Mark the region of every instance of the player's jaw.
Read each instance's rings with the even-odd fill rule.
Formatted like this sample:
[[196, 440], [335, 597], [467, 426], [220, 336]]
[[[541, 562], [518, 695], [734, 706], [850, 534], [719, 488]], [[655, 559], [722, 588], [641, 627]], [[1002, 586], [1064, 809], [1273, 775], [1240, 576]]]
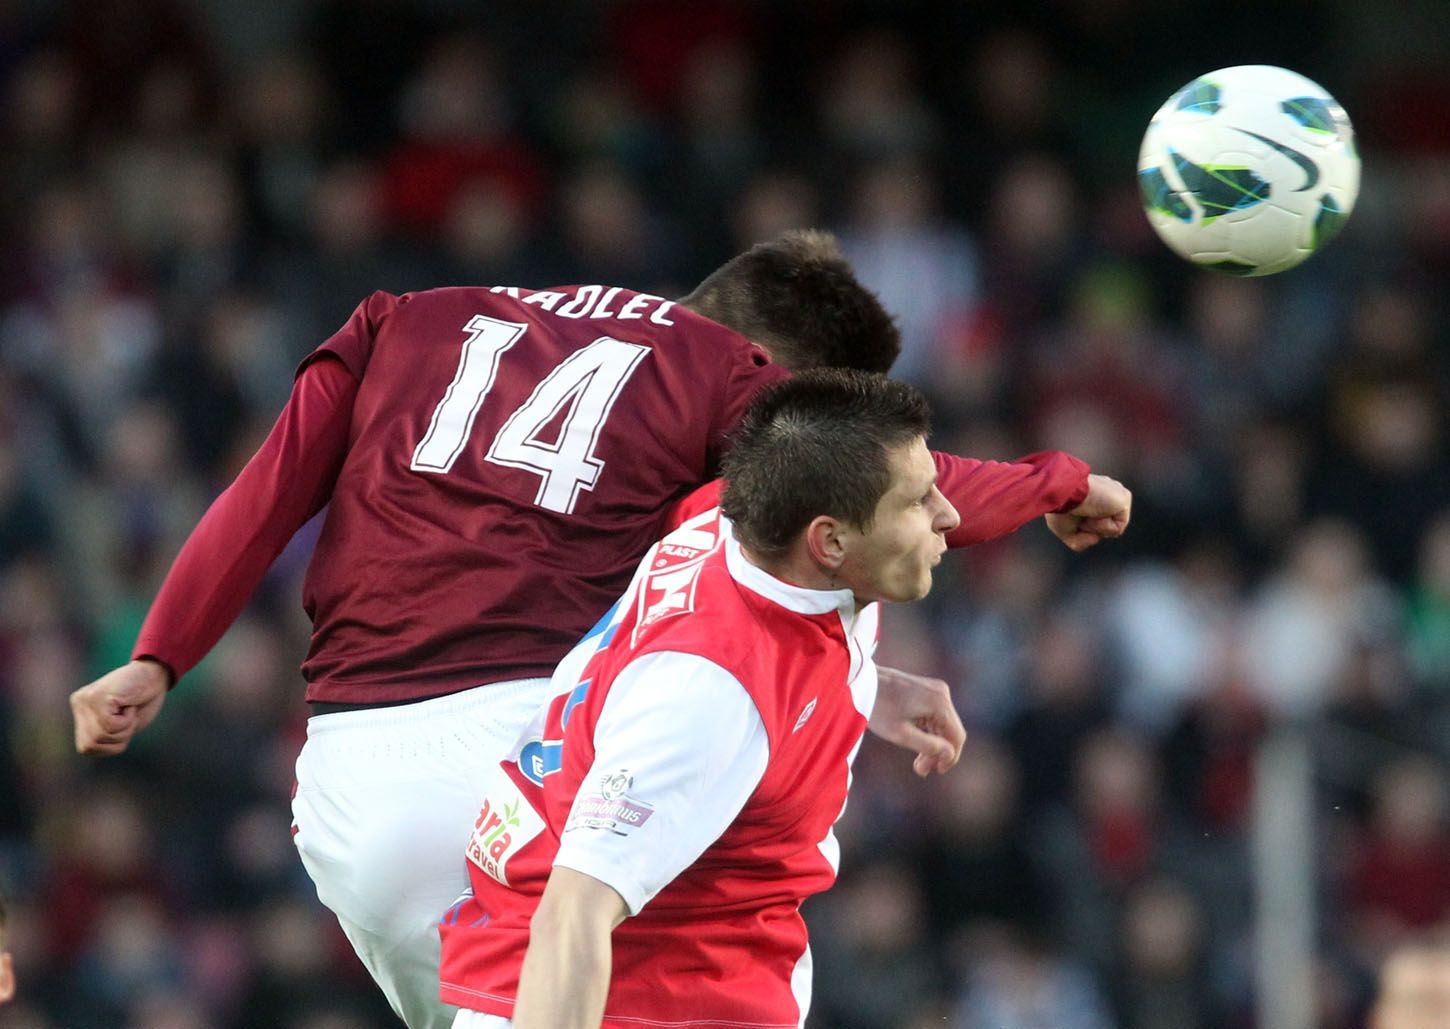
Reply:
[[954, 507], [935, 486], [935, 467], [922, 439], [893, 455], [893, 484], [878, 504], [871, 528], [856, 539], [854, 590], [859, 600], [905, 602], [920, 599], [931, 590], [933, 569], [946, 549], [945, 534], [958, 526], [960, 519]]
[[933, 584], [933, 574], [947, 548], [943, 532], [934, 531], [919, 551], [912, 556], [910, 569], [904, 569], [901, 586], [906, 587], [910, 583], [909, 591], [904, 588], [901, 595], [882, 598], [898, 602], [922, 599], [929, 593]]

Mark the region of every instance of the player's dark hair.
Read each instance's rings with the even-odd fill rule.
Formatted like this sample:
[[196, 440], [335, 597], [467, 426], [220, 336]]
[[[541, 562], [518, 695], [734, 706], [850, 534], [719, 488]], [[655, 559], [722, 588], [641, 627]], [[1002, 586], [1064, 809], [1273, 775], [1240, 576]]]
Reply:
[[758, 245], [724, 263], [679, 303], [740, 333], [765, 348], [774, 361], [795, 372], [816, 367], [838, 367], [885, 373], [900, 352], [900, 332], [874, 293], [861, 284], [830, 233], [817, 230], [793, 230]]
[[912, 386], [874, 374], [840, 369], [817, 369], [765, 389], [754, 401], [735, 437], [722, 471], [727, 481], [720, 508], [734, 523], [735, 535], [745, 547], [763, 558], [782, 556], [815, 517], [826, 514], [864, 530], [870, 528], [877, 504], [892, 484], [888, 452], [928, 434], [929, 408], [923, 395]]

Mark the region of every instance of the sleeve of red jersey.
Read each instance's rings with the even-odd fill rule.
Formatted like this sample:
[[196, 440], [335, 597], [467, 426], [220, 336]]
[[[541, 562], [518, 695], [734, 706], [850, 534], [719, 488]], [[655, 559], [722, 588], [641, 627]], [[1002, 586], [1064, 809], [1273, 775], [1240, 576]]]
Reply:
[[326, 504], [345, 456], [357, 380], [340, 360], [309, 361], [300, 371], [290, 399], [265, 442], [236, 479], [209, 508], [180, 551], [148, 613], [132, 656], [160, 661], [171, 671], [173, 683], [198, 663], [232, 624], [272, 563], [298, 529]]
[[974, 545], [1004, 536], [1045, 514], [1071, 510], [1087, 497], [1089, 468], [1085, 462], [1059, 451], [1033, 453], [1014, 462], [981, 461], [933, 451], [938, 474], [938, 487], [957, 509], [961, 519], [959, 527], [945, 537], [949, 546], [955, 548]]
[[716, 408], [716, 420], [710, 431], [710, 449], [707, 456], [710, 473], [714, 474], [724, 453], [728, 449], [730, 434], [738, 427], [755, 396], [765, 387], [789, 377], [789, 372], [781, 366], [771, 362], [763, 349], [751, 345], [730, 369]]
[[304, 359], [298, 369], [299, 373], [326, 354], [335, 357], [352, 373], [354, 380], [361, 380], [368, 363], [378, 328], [382, 321], [396, 310], [401, 301], [397, 296], [381, 291], [377, 291], [359, 304], [344, 326]]
[[[734, 676], [705, 658], [684, 652], [651, 652], [630, 662], [613, 681], [593, 732], [594, 758], [574, 798], [553, 865], [585, 873], [616, 890], [634, 915], [705, 852], [732, 823], [756, 789], [768, 765], [770, 748], [767, 730], [751, 696]], [[635, 818], [614, 823], [598, 814], [621, 805], [632, 808]]]

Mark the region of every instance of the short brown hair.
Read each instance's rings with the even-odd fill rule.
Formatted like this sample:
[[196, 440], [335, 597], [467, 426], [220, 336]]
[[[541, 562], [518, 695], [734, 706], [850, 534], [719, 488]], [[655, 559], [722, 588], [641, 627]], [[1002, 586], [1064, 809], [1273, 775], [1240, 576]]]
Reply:
[[900, 352], [900, 333], [891, 315], [884, 309], [876, 295], [859, 282], [832, 234], [818, 230], [791, 230], [768, 242], [760, 243], [719, 267], [679, 303], [744, 335], [768, 350], [773, 360], [794, 372], [816, 367], [835, 367], [885, 373]]
[[869, 529], [878, 503], [892, 483], [888, 451], [925, 436], [929, 430], [929, 408], [923, 395], [912, 386], [874, 374], [840, 369], [817, 369], [768, 388], [755, 400], [736, 436], [723, 468], [727, 483], [721, 499], [721, 511], [733, 521], [736, 538], [751, 551], [766, 558], [783, 555], [815, 516], [830, 515], [862, 529]]

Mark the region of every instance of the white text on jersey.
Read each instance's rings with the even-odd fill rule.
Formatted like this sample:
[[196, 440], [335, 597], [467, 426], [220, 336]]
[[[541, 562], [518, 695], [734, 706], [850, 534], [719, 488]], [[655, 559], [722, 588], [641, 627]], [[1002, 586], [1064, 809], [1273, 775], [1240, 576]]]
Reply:
[[557, 305], [569, 295], [559, 291], [540, 290], [532, 291], [518, 287], [496, 286], [490, 288], [490, 292], [504, 294], [528, 304], [537, 306], [558, 316], [574, 319], [588, 319], [613, 318], [621, 321], [643, 319], [648, 312], [650, 322], [662, 326], [674, 326], [674, 322], [665, 316], [676, 302], [651, 294], [640, 293], [612, 310], [622, 287], [605, 287], [597, 284], [583, 286], [562, 306]]

